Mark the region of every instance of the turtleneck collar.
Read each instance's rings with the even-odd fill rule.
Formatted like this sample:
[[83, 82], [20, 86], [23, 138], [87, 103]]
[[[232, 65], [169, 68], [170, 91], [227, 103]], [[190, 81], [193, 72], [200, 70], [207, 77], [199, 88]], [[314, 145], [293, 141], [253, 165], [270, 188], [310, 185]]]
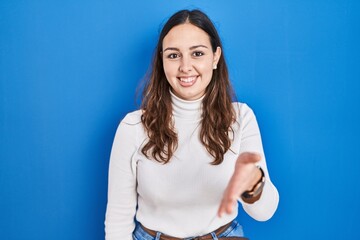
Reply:
[[188, 119], [197, 120], [201, 119], [201, 118], [202, 110], [201, 112], [203, 96], [201, 98], [194, 100], [186, 100], [182, 99], [177, 96], [171, 91], [170, 91], [172, 103], [173, 111], [173, 116], [176, 117], [184, 119]]

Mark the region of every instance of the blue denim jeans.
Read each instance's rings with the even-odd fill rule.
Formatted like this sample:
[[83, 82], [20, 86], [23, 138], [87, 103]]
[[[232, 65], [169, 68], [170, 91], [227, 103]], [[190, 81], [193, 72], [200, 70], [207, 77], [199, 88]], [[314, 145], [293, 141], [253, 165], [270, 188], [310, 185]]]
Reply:
[[[242, 226], [235, 220], [233, 220], [230, 226], [222, 233], [218, 236], [216, 236], [215, 232], [211, 232], [210, 234], [211, 234], [214, 240], [218, 240], [219, 237], [243, 237], [244, 235]], [[156, 237], [154, 237], [149, 234], [142, 228], [140, 224], [137, 224], [137, 225], [133, 233], [133, 239], [136, 240], [159, 240], [162, 233], [158, 231]], [[197, 236], [193, 236], [195, 237], [184, 238], [184, 240], [190, 240], [195, 238]]]

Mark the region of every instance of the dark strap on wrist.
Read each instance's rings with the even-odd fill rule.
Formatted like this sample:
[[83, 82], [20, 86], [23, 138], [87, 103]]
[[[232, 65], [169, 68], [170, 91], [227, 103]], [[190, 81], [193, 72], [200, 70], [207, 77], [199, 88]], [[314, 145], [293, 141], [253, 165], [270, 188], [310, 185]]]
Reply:
[[244, 192], [241, 196], [241, 197], [244, 202], [252, 204], [253, 203], [259, 200], [261, 196], [265, 183], [265, 176], [263, 171], [260, 166], [258, 167], [261, 172], [261, 177], [251, 190], [247, 191]]

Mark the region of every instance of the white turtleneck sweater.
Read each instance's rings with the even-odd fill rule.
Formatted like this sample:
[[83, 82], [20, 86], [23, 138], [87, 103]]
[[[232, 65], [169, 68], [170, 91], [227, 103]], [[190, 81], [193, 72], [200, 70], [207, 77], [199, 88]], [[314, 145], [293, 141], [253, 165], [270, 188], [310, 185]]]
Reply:
[[[237, 122], [233, 124], [234, 138], [231, 148], [224, 156], [224, 161], [219, 165], [210, 165], [213, 159], [199, 140], [202, 98], [194, 101], [185, 101], [172, 94], [173, 117], [178, 137], [178, 147], [169, 163], [163, 164], [145, 157], [141, 152], [143, 144], [147, 142], [147, 136], [141, 122], [141, 110], [129, 113], [120, 123], [116, 133], [111, 153], [109, 169], [108, 199], [105, 224], [106, 240], [131, 240], [133, 231], [135, 227], [134, 217], [144, 226], [171, 236], [183, 238], [187, 237], [204, 235], [233, 220], [237, 215], [237, 211], [219, 218], [216, 214], [225, 189], [234, 171], [235, 162], [241, 152], [256, 152], [264, 156], [260, 134], [257, 122], [253, 112], [245, 103], [232, 103], [237, 113]], [[260, 221], [264, 221], [272, 217], [277, 207], [279, 198], [277, 190], [270, 180], [264, 157], [259, 163], [265, 174], [266, 180], [261, 197], [256, 203], [248, 204], [239, 199], [244, 210], [253, 218]]]

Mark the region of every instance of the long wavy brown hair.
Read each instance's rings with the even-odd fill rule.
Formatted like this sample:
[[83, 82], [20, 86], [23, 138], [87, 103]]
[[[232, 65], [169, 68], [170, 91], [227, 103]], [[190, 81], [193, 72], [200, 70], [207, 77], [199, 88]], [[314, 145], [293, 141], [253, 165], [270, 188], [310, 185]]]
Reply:
[[[162, 59], [162, 44], [164, 38], [172, 28], [178, 25], [186, 23], [190, 23], [205, 31], [209, 36], [213, 52], [219, 47], [222, 49], [220, 38], [214, 25], [205, 13], [199, 10], [181, 10], [170, 17], [164, 26], [160, 34], [153, 58], [151, 71], [143, 90], [141, 108], [143, 109], [141, 120], [149, 138], [147, 143], [142, 147], [142, 153], [149, 158], [149, 154], [157, 161], [163, 163], [168, 163], [177, 147], [178, 141], [177, 134], [174, 128], [170, 90], [171, 88], [165, 76]], [[223, 52], [219, 60], [216, 70], [214, 70], [212, 78], [206, 89], [204, 98], [202, 102], [203, 108], [200, 135], [200, 140], [214, 160], [212, 164], [217, 165], [222, 163], [225, 154], [231, 146], [233, 130], [231, 126], [236, 121], [235, 111], [232, 104], [235, 95], [229, 80], [228, 71]]]

